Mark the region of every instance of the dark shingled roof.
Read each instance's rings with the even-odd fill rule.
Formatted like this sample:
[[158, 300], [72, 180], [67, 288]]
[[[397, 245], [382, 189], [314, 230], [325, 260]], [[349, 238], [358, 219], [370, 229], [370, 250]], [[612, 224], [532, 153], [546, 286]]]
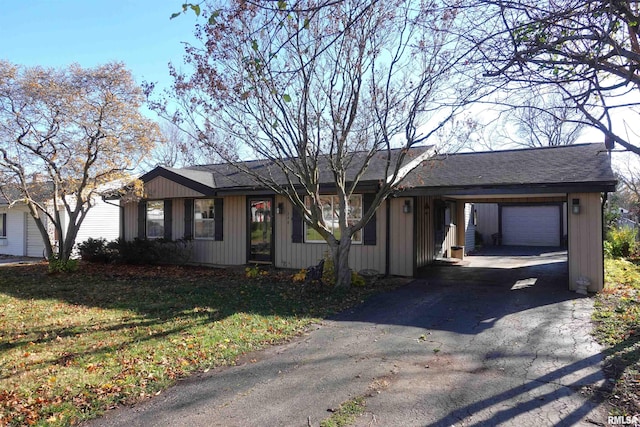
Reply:
[[[616, 179], [611, 168], [609, 155], [603, 144], [578, 144], [567, 146], [441, 155], [424, 162], [409, 174], [401, 184], [408, 191], [433, 194], [462, 194], [466, 191], [517, 189], [522, 192], [534, 192], [542, 188], [547, 192], [554, 190], [562, 192], [577, 191], [615, 191]], [[147, 182], [158, 176], [167, 178], [207, 195], [213, 195], [219, 192], [265, 190], [250, 174], [240, 171], [231, 164], [217, 164], [196, 166], [180, 169], [159, 167], [142, 176], [142, 180]], [[372, 158], [369, 167], [361, 179], [362, 184], [375, 184], [384, 179], [387, 151], [380, 151]], [[243, 166], [283, 184], [287, 182], [282, 169], [265, 160], [243, 162]], [[334, 182], [329, 164], [320, 165], [320, 183], [329, 185]], [[433, 149], [429, 146], [413, 148], [405, 160], [405, 164]], [[360, 165], [364, 153], [355, 153], [354, 167]], [[398, 154], [400, 150], [391, 150], [391, 162]], [[355, 169], [349, 172], [351, 179], [355, 173]]]
[[[159, 176], [163, 176], [202, 193], [207, 194], [217, 190], [230, 190], [244, 188], [258, 188], [262, 185], [252, 176], [227, 163], [202, 165], [179, 169], [163, 167], [159, 167], [140, 177], [145, 183]], [[267, 177], [282, 185], [287, 185], [286, 176], [280, 167], [267, 160], [244, 161], [242, 166], [251, 170], [257, 174]], [[387, 162], [387, 151], [380, 151], [373, 156], [367, 169], [361, 178], [361, 182], [377, 182], [385, 179], [385, 166]], [[320, 160], [320, 184], [330, 184], [334, 182], [334, 178], [326, 158]], [[353, 168], [347, 171], [348, 179], [354, 179], [357, 170], [364, 160], [365, 153], [355, 153], [352, 162]], [[433, 148], [433, 146], [424, 146], [411, 149], [404, 161], [405, 165]], [[390, 150], [390, 160], [392, 165], [400, 152], [400, 149]]]
[[[28, 188], [32, 197], [39, 202], [43, 202], [53, 197], [53, 185], [49, 182], [36, 182], [28, 184]], [[9, 205], [10, 203], [23, 198], [23, 192], [17, 184], [11, 183], [9, 184], [3, 184], [0, 193], [0, 205]]]
[[567, 146], [453, 154], [439, 156], [433, 160], [426, 161], [407, 176], [403, 184], [410, 187], [451, 188], [535, 186], [582, 186], [586, 188], [593, 186], [607, 187], [609, 192], [615, 190], [616, 178], [611, 168], [609, 155], [603, 144], [578, 144]]

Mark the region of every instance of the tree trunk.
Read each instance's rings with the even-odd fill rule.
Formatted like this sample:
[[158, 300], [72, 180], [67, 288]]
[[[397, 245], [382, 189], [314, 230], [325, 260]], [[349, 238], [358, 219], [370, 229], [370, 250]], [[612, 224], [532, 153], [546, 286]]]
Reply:
[[351, 246], [351, 239], [347, 238], [342, 238], [336, 246], [332, 248], [332, 254], [334, 262], [335, 285], [336, 289], [348, 289], [351, 284], [351, 271], [349, 267], [349, 254]]

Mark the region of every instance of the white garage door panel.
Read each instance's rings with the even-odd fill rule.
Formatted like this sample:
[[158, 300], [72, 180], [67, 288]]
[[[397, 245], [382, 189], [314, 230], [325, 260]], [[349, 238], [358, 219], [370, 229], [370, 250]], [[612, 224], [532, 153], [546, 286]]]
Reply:
[[503, 245], [534, 246], [560, 246], [560, 216], [558, 206], [506, 206], [502, 208], [502, 227]]

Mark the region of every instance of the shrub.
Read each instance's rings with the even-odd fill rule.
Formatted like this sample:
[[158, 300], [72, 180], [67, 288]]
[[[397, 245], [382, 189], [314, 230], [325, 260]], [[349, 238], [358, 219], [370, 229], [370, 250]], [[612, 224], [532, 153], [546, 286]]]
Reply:
[[292, 277], [292, 281], [296, 283], [304, 282], [306, 278], [307, 270], [303, 268], [299, 272], [295, 273]]
[[82, 260], [90, 262], [102, 262], [107, 263], [115, 261], [117, 254], [113, 247], [108, 245], [106, 239], [102, 238], [96, 239], [90, 238], [85, 241], [78, 244], [78, 250]]
[[366, 283], [366, 282], [363, 276], [354, 271], [352, 271], [351, 278], [351, 285], [355, 287], [364, 287]]
[[604, 244], [605, 255], [612, 258], [624, 258], [628, 257], [635, 252], [636, 246], [637, 245], [636, 240], [637, 232], [633, 228], [627, 227], [612, 228], [607, 234], [607, 238]]
[[[334, 265], [333, 258], [328, 250], [324, 255], [324, 260], [325, 260], [323, 273], [322, 277], [322, 281], [325, 285], [330, 286], [335, 286], [335, 269]], [[351, 275], [351, 285], [355, 287], [361, 287], [365, 286], [366, 282], [364, 278], [356, 272], [352, 270]]]
[[78, 268], [78, 261], [74, 259], [64, 260], [61, 259], [56, 255], [50, 257], [48, 267], [48, 271], [50, 274], [61, 273], [70, 273], [76, 271]]
[[190, 243], [186, 240], [169, 240], [161, 239], [153, 240], [136, 238], [132, 241], [128, 241], [120, 239], [107, 243], [105, 239], [90, 239], [78, 245], [82, 259], [91, 262], [112, 262], [128, 264], [182, 264], [188, 262], [190, 255]]
[[117, 249], [118, 255], [117, 261], [127, 264], [183, 264], [188, 262], [191, 253], [189, 241], [182, 239], [178, 240], [154, 239], [155, 240], [137, 238], [132, 241], [126, 241], [121, 239], [116, 240], [113, 246]]

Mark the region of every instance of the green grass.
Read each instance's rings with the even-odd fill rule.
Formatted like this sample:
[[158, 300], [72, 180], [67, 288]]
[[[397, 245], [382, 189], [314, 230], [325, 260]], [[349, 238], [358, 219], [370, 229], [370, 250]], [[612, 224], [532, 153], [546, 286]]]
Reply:
[[178, 379], [196, 372], [233, 364], [240, 355], [292, 338], [318, 319], [356, 304], [382, 288], [355, 288], [345, 293], [327, 291], [318, 293], [303, 292], [290, 281], [290, 275], [282, 272], [270, 272], [248, 280], [242, 269], [232, 270], [179, 267], [142, 267], [91, 265], [83, 264], [75, 274], [47, 275], [47, 265], [39, 265], [0, 268], [0, 425], [71, 425], [98, 416], [106, 410], [120, 404], [130, 404], [160, 393]]
[[605, 368], [609, 377], [615, 378], [616, 383], [609, 399], [618, 415], [633, 415], [640, 412], [640, 266], [624, 259], [605, 259], [605, 289], [596, 296], [593, 318], [595, 325], [594, 335], [600, 343], [607, 346]]
[[366, 407], [366, 403], [364, 397], [356, 397], [341, 404], [339, 408], [333, 412], [331, 416], [321, 422], [319, 427], [343, 427], [351, 425], [355, 421], [358, 416], [363, 414]]

